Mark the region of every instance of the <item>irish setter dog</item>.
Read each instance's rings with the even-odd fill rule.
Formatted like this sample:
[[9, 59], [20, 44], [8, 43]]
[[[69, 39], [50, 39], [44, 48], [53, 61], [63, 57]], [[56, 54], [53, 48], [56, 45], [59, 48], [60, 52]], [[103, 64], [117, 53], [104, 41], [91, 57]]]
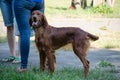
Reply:
[[30, 26], [31, 24], [34, 29], [35, 33], [35, 42], [39, 52], [40, 64], [40, 68], [41, 70], [45, 70], [46, 64], [46, 60], [49, 60], [47, 61], [48, 63], [48, 69], [49, 69], [51, 73], [53, 73], [55, 69], [56, 58], [55, 54], [55, 50], [58, 49], [63, 46], [69, 43], [73, 44], [72, 45], [73, 50], [76, 56], [78, 56], [78, 57], [81, 61], [83, 63], [85, 76], [87, 76], [89, 72], [89, 62], [86, 58], [87, 51], [90, 45], [89, 39], [94, 40], [92, 41], [98, 40], [99, 37], [98, 37], [94, 35], [84, 31], [79, 28], [71, 27], [65, 27], [57, 28], [50, 25], [48, 23], [46, 18], [40, 11], [36, 10], [32, 12], [32, 15], [30, 21]]

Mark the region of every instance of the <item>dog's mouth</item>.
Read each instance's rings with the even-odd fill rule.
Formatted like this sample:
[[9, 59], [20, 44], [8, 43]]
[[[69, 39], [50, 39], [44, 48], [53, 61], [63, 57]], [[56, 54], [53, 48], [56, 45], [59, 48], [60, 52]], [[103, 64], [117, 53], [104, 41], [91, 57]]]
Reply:
[[34, 22], [32, 22], [32, 26], [35, 28], [36, 27], [38, 27], [38, 21]]

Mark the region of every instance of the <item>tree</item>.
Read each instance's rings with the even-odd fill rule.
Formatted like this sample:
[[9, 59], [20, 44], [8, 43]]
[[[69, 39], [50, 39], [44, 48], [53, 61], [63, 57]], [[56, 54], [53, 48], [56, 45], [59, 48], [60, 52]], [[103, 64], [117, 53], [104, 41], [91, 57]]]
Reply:
[[92, 0], [91, 5], [92, 6], [94, 7], [97, 6], [105, 1], [106, 0]]
[[111, 7], [114, 7], [115, 0], [106, 0], [106, 4]]
[[100, 4], [105, 2], [108, 6], [113, 7], [114, 7], [115, 0], [92, 0], [91, 6], [93, 6], [94, 7], [99, 5]]

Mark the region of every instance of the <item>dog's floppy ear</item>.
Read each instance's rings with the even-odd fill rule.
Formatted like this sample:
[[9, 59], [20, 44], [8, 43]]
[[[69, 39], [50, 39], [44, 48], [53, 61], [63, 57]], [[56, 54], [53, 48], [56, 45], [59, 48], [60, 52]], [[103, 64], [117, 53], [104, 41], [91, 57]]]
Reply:
[[43, 27], [47, 27], [48, 23], [46, 17], [45, 18], [44, 14], [42, 14], [42, 23]]

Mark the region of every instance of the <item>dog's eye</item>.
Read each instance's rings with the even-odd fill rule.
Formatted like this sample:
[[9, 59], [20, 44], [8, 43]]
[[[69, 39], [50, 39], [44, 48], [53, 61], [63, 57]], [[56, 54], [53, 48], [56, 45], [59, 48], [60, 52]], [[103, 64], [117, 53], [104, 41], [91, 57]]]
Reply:
[[40, 15], [38, 12], [37, 15]]

